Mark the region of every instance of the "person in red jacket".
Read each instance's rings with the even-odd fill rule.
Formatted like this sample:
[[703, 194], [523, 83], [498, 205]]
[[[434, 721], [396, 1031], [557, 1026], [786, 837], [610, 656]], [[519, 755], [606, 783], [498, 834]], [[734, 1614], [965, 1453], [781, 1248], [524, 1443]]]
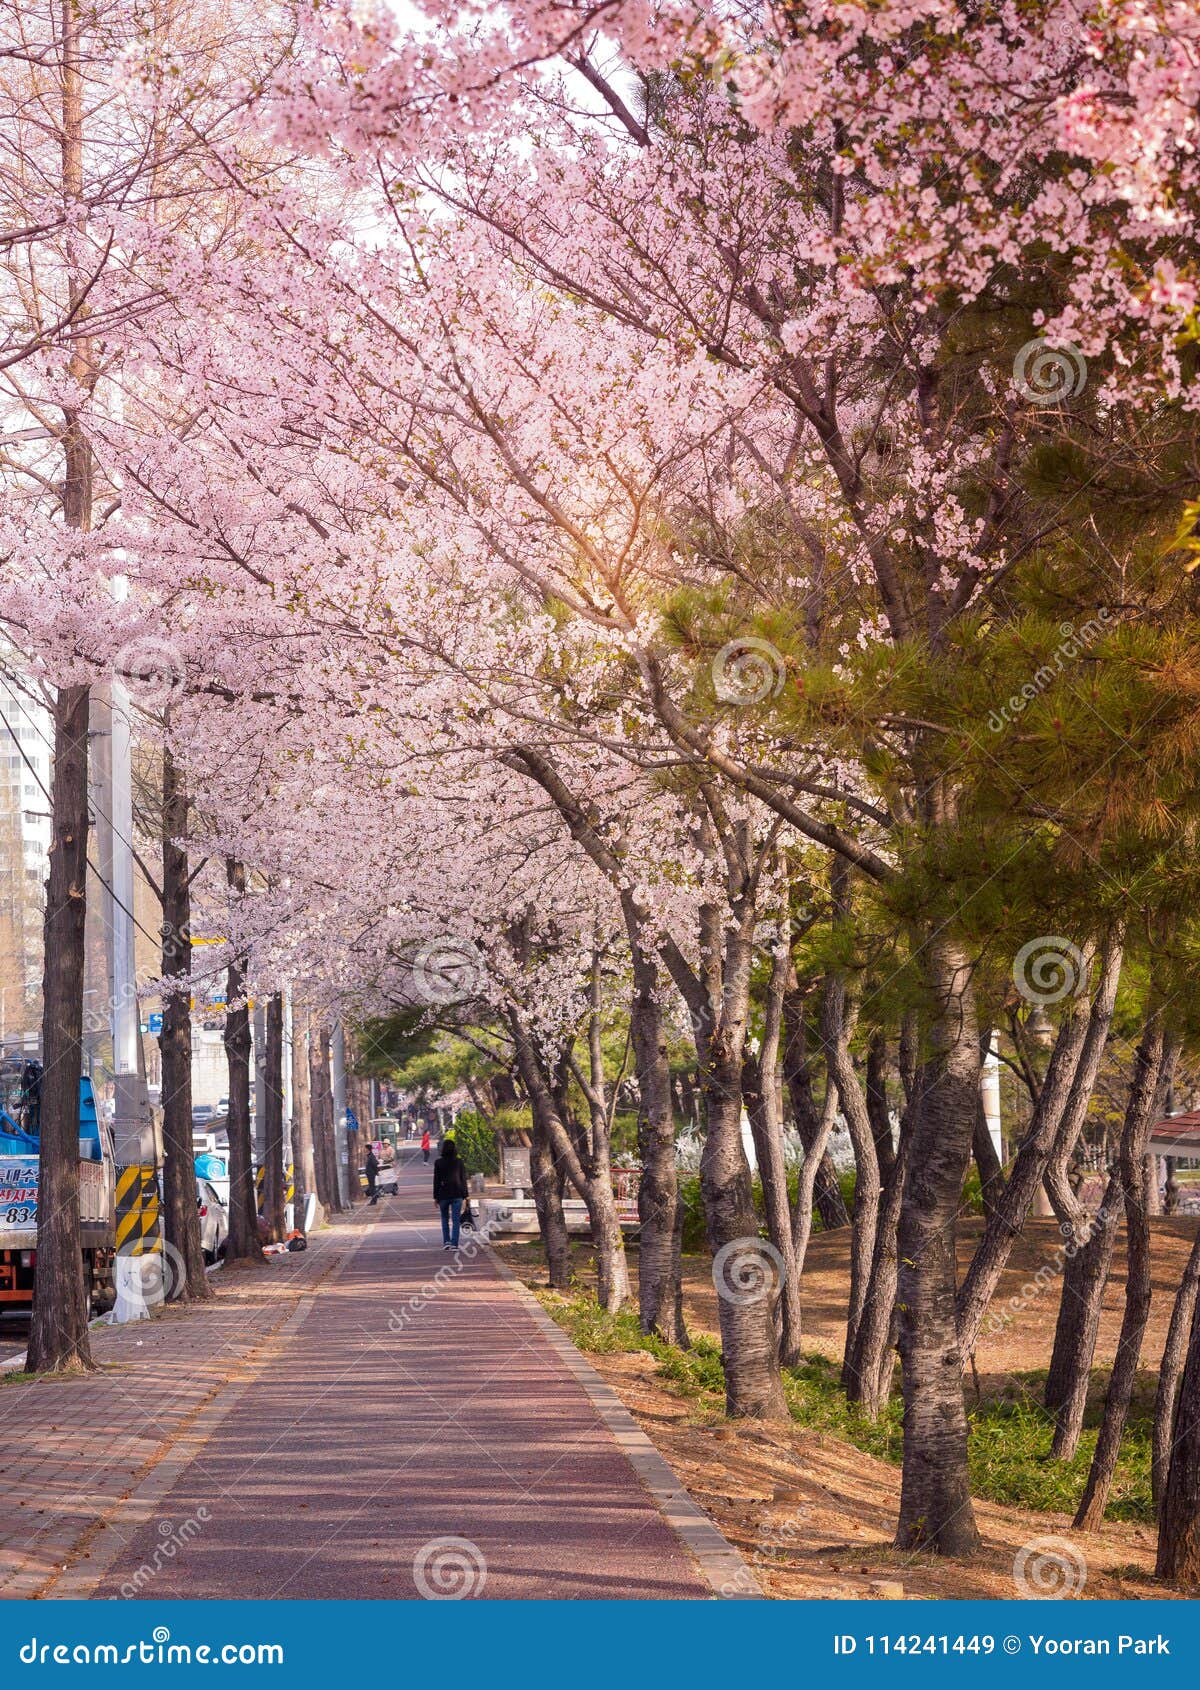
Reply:
[[423, 1133], [421, 1141], [421, 1146], [424, 1162], [429, 1163], [431, 1147], [431, 1136], [427, 1127]]

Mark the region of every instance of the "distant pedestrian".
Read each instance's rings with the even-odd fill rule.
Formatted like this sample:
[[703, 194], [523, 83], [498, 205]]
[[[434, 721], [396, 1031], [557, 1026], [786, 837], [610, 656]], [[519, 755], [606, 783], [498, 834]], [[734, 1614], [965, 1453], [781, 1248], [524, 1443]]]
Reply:
[[364, 1167], [365, 1171], [369, 1201], [373, 1205], [377, 1204], [378, 1200], [377, 1180], [380, 1164], [373, 1145], [368, 1150]]
[[462, 1206], [468, 1195], [467, 1179], [465, 1166], [459, 1157], [454, 1140], [445, 1140], [434, 1166], [433, 1195], [440, 1208], [444, 1249], [451, 1250], [459, 1245]]
[[428, 1163], [430, 1158], [431, 1146], [431, 1137], [427, 1128], [422, 1135], [421, 1146], [424, 1162]]

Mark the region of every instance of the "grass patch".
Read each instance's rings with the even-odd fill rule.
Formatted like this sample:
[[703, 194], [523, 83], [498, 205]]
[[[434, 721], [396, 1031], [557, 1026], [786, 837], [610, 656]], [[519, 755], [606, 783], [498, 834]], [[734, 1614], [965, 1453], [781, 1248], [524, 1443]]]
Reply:
[[[1102, 1397], [1090, 1406], [1076, 1457], [1066, 1462], [1049, 1458], [1054, 1423], [1033, 1394], [1044, 1383], [1044, 1373], [1014, 1376], [1003, 1395], [985, 1402], [970, 1413], [969, 1455], [973, 1490], [982, 1497], [1039, 1511], [1074, 1513], [1084, 1489], [1093, 1454], [1103, 1405]], [[1152, 1407], [1136, 1401], [1130, 1411], [1105, 1518], [1151, 1524], [1155, 1519], [1150, 1482]]]
[[[1033, 1394], [1041, 1389], [1044, 1373], [1012, 1376], [1001, 1394], [970, 1408], [968, 1453], [972, 1493], [978, 1498], [1040, 1512], [1074, 1512], [1086, 1482], [1102, 1406], [1102, 1396], [1089, 1408], [1088, 1423], [1073, 1461], [1050, 1460], [1053, 1423]], [[644, 1352], [658, 1361], [657, 1376], [677, 1394], [714, 1413], [724, 1410], [724, 1378], [719, 1346], [710, 1338], [698, 1337], [688, 1352], [640, 1332], [636, 1313], [629, 1309], [609, 1316], [589, 1293], [563, 1294], [532, 1286], [542, 1305], [582, 1351], [599, 1354]], [[892, 1398], [877, 1422], [872, 1422], [844, 1398], [837, 1365], [816, 1353], [782, 1374], [791, 1417], [803, 1428], [825, 1433], [897, 1466], [902, 1455], [903, 1415], [899, 1397]], [[1106, 1518], [1150, 1524], [1154, 1517], [1150, 1491], [1151, 1403], [1138, 1401], [1130, 1414]]]
[[637, 1314], [629, 1308], [613, 1316], [602, 1310], [594, 1297], [583, 1292], [568, 1296], [537, 1285], [530, 1286], [540, 1303], [565, 1331], [580, 1351], [602, 1354], [646, 1352], [658, 1361], [657, 1375], [671, 1384], [679, 1395], [698, 1400], [712, 1398], [709, 1406], [722, 1411], [724, 1403], [724, 1375], [719, 1346], [708, 1337], [698, 1336], [690, 1349], [686, 1351], [640, 1331]]

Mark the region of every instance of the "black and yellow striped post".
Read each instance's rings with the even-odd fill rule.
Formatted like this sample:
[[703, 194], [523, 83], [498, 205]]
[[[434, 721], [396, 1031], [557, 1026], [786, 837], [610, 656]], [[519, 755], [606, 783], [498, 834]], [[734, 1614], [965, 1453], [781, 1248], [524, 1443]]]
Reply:
[[116, 1170], [116, 1248], [119, 1255], [138, 1256], [160, 1252], [162, 1243], [161, 1216], [156, 1170], [153, 1164], [137, 1164]]
[[[255, 1176], [257, 1212], [261, 1215], [265, 1214], [266, 1198], [266, 1167], [257, 1168]], [[285, 1205], [294, 1203], [295, 1192], [294, 1183], [294, 1166], [290, 1162], [285, 1165], [285, 1186], [284, 1201]]]

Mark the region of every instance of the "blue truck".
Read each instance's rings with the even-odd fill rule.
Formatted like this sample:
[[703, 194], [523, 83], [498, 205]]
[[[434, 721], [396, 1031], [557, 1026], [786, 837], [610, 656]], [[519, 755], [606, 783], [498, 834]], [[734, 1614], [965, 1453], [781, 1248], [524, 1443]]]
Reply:
[[[23, 1058], [0, 1059], [0, 1313], [21, 1313], [31, 1309], [35, 1290], [42, 1067], [35, 1061]], [[111, 1284], [115, 1234], [115, 1164], [111, 1131], [98, 1114], [91, 1079], [87, 1075], [81, 1079], [78, 1136], [83, 1276], [89, 1304]]]

